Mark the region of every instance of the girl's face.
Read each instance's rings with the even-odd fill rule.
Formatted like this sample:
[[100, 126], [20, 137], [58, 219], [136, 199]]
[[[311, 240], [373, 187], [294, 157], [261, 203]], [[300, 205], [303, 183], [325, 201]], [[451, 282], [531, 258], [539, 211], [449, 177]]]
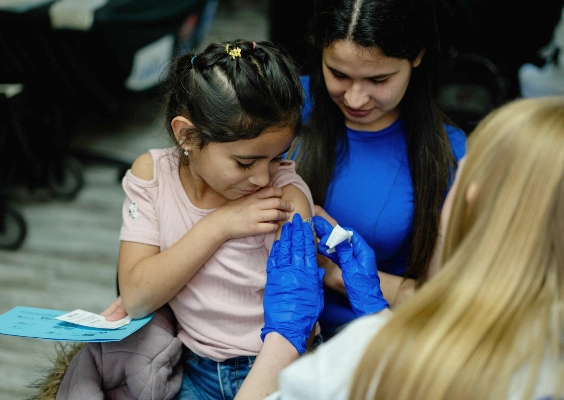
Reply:
[[346, 126], [352, 129], [363, 131], [375, 131], [380, 130], [392, 124], [397, 118], [399, 114], [399, 104], [408, 86], [413, 67], [417, 67], [420, 63], [423, 55], [423, 50], [413, 63], [405, 59], [397, 59], [384, 56], [377, 48], [365, 49], [345, 40], [337, 40], [323, 50], [322, 57], [322, 66], [324, 78], [329, 95], [344, 114]]
[[289, 148], [295, 136], [291, 127], [275, 128], [264, 131], [258, 138], [225, 143], [215, 142], [209, 143], [201, 150], [193, 143], [188, 142], [190, 175], [195, 185], [196, 194], [218, 194], [225, 199], [234, 200], [253, 193], [269, 184], [272, 176], [278, 169], [283, 155]]

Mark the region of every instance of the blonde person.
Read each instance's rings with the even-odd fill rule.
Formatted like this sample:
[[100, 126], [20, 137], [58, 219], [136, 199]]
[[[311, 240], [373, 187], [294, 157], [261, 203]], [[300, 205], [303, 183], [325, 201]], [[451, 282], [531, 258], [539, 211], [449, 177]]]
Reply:
[[[356, 319], [332, 339], [284, 369], [279, 376], [279, 390], [267, 399], [308, 399], [473, 400], [495, 399], [558, 400], [564, 398], [564, 96], [514, 100], [489, 114], [469, 137], [467, 154], [463, 160], [441, 214], [441, 229], [444, 233], [440, 270], [409, 300], [392, 312], [381, 302], [381, 311]], [[376, 288], [370, 292], [373, 298], [381, 298], [378, 278], [361, 271], [375, 271], [373, 251], [354, 229], [350, 244], [346, 241], [336, 246], [335, 261], [342, 269], [345, 283], [353, 291], [367, 285]], [[320, 241], [319, 252], [327, 253], [326, 241], [334, 226], [317, 215], [313, 220]], [[257, 360], [276, 359], [277, 353], [262, 350]], [[239, 393], [253, 388], [249, 379]], [[250, 399], [259, 391], [250, 390], [245, 398]], [[355, 304], [362, 310], [363, 301], [361, 297]]]

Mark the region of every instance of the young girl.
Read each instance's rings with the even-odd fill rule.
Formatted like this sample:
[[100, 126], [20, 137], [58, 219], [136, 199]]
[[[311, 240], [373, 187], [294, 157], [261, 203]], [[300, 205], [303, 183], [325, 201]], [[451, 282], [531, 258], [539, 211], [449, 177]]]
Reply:
[[119, 258], [119, 284], [122, 302], [128, 314], [135, 318], [142, 317], [169, 303], [178, 322], [178, 336], [186, 347], [185, 373], [179, 398], [194, 399], [234, 398], [262, 344], [260, 334], [263, 327], [263, 296], [266, 277], [266, 262], [280, 222], [285, 221], [293, 211], [305, 218], [311, 217], [313, 205], [309, 189], [295, 171], [293, 162], [281, 160], [290, 147], [301, 124], [302, 91], [297, 70], [291, 61], [271, 43], [237, 40], [229, 43], [212, 44], [200, 55], [189, 54], [179, 58], [171, 68], [166, 86], [168, 90], [166, 113], [169, 131], [176, 145], [167, 149], [153, 150], [138, 157], [122, 181], [126, 195]]
[[[296, 143], [297, 151], [293, 156], [297, 163], [297, 170], [311, 189], [318, 214], [358, 231], [375, 251], [384, 294], [392, 306], [412, 296], [415, 287], [425, 281], [438, 235], [440, 209], [445, 198], [457, 161], [464, 155], [466, 139], [464, 133], [450, 124], [437, 105], [437, 79], [439, 56], [439, 46], [432, 2], [425, 0], [325, 0], [317, 2], [309, 36], [309, 53], [311, 57], [310, 82], [305, 85], [310, 90], [313, 107], [306, 125], [306, 131]], [[326, 302], [321, 322], [325, 333], [330, 334], [356, 317], [350, 306], [339, 270], [326, 258], [321, 265], [325, 268]]]

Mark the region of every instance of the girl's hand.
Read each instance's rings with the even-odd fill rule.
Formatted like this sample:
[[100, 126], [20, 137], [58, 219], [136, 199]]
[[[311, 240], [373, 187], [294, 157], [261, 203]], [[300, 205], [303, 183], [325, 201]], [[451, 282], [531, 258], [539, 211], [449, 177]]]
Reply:
[[[337, 276], [331, 270], [335, 270], [334, 266], [338, 269], [337, 265], [339, 264], [337, 254], [333, 253], [319, 252], [318, 258], [319, 266], [325, 269], [327, 273], [331, 271], [331, 276]], [[337, 221], [328, 214], [321, 206], [315, 205], [314, 208], [314, 216], [321, 217], [333, 227], [337, 226]], [[326, 274], [325, 281], [330, 278]], [[319, 243], [319, 236], [318, 241]], [[326, 228], [329, 229], [329, 227]], [[325, 258], [325, 260], [322, 259]]]
[[[342, 272], [338, 265], [338, 259], [336, 253], [326, 254], [319, 253], [317, 258], [319, 267], [325, 270], [324, 284], [328, 287], [346, 296], [346, 292], [342, 276]], [[321, 217], [331, 224], [333, 227], [337, 225], [337, 221], [333, 218], [319, 205], [315, 205], [314, 210], [315, 216]]]
[[122, 304], [122, 299], [119, 295], [112, 303], [110, 306], [100, 313], [100, 315], [106, 317], [106, 321], [116, 321], [121, 319], [127, 316], [127, 313], [125, 309]]
[[278, 187], [268, 186], [259, 190], [255, 193], [236, 200], [227, 201], [209, 216], [215, 218], [218, 229], [224, 234], [225, 240], [267, 233], [276, 232], [279, 227], [278, 221], [287, 221], [294, 208], [293, 204], [282, 199], [282, 189]]

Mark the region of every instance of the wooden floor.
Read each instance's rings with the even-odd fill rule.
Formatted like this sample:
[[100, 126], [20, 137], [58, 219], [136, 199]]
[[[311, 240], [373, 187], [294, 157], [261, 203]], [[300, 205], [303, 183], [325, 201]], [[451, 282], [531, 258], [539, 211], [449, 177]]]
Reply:
[[[73, 201], [53, 199], [46, 190], [40, 189], [31, 194], [25, 187], [14, 188], [14, 207], [21, 212], [28, 226], [28, 232], [22, 247], [16, 251], [0, 250], [0, 314], [18, 306], [40, 307], [68, 311], [78, 308], [94, 312], [102, 312], [116, 296], [116, 271], [121, 221], [121, 208], [124, 196], [118, 177], [120, 170], [114, 166], [86, 161], [81, 162], [85, 185]], [[96, 126], [74, 139], [75, 149], [87, 149], [120, 158], [128, 163], [150, 148], [164, 146], [161, 114], [150, 104], [134, 102], [122, 117]], [[0, 335], [0, 400], [26, 399], [35, 392], [27, 386], [43, 375], [55, 353], [55, 342]], [[264, 7], [246, 6], [224, 10], [220, 3], [216, 18], [202, 46], [208, 41], [231, 39], [241, 37], [259, 41], [267, 39], [267, 21]]]

